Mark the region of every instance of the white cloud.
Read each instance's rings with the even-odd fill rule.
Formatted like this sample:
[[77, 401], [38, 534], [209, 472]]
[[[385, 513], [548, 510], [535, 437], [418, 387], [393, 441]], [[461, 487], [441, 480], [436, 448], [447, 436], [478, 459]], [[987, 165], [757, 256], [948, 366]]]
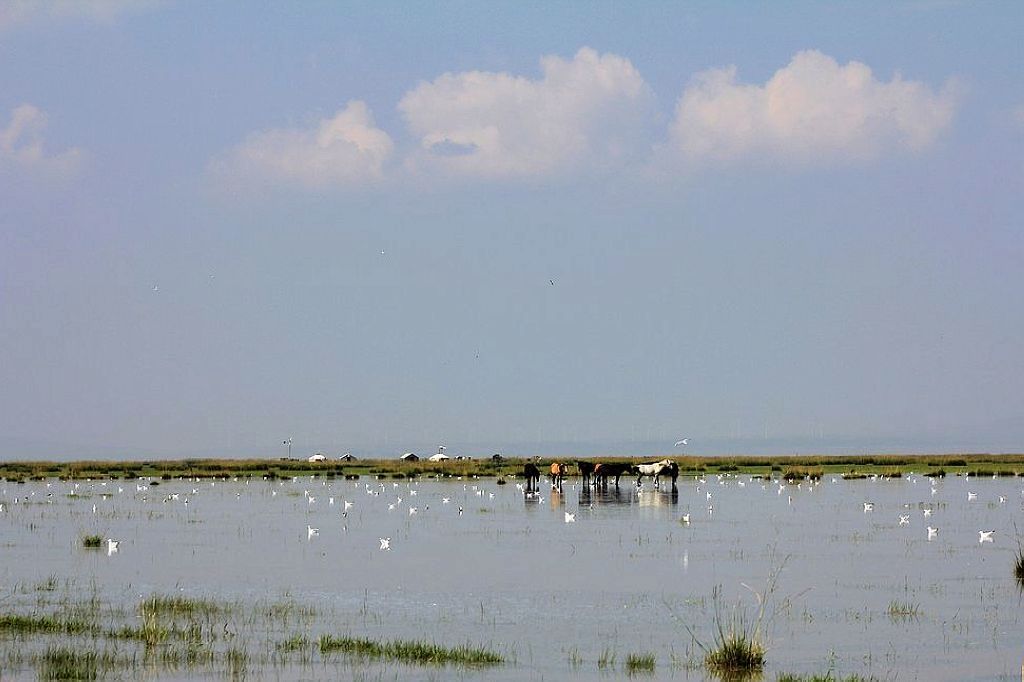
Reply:
[[152, 0], [1, 0], [0, 5], [0, 29], [31, 23], [78, 19], [101, 22], [110, 22], [123, 13], [145, 10], [156, 3]]
[[535, 80], [511, 74], [475, 71], [442, 75], [430, 82], [424, 82], [407, 92], [398, 105], [420, 147], [406, 162], [414, 172], [434, 173], [439, 172], [482, 177], [540, 177], [593, 165], [598, 167], [616, 165], [649, 151], [644, 135], [652, 98], [640, 74], [627, 59], [611, 54], [601, 55], [589, 48], [582, 48], [570, 61], [553, 55], [541, 58], [542, 78]]
[[12, 111], [9, 124], [0, 130], [0, 166], [13, 166], [18, 169], [48, 173], [66, 174], [75, 171], [80, 164], [83, 154], [79, 148], [71, 148], [59, 153], [48, 153], [44, 147], [43, 133], [47, 125], [47, 114], [31, 104], [21, 104]]
[[226, 182], [289, 184], [315, 189], [370, 184], [383, 178], [385, 166], [393, 151], [393, 143], [387, 133], [375, 126], [372, 115], [364, 102], [353, 100], [331, 118], [322, 119], [309, 129], [272, 129], [254, 133], [240, 146], [213, 162], [211, 170]]
[[843, 66], [821, 52], [810, 50], [797, 53], [787, 66], [777, 71], [763, 86], [736, 83], [736, 67], [707, 71], [697, 75], [678, 101], [670, 135], [674, 148], [692, 160], [728, 161], [749, 156], [769, 157], [796, 163], [813, 163], [874, 158], [895, 149], [919, 150], [928, 147], [953, 119], [958, 100], [955, 83], [949, 82], [937, 93], [921, 82], [903, 80], [898, 74], [886, 83], [876, 79], [867, 65], [853, 61]]

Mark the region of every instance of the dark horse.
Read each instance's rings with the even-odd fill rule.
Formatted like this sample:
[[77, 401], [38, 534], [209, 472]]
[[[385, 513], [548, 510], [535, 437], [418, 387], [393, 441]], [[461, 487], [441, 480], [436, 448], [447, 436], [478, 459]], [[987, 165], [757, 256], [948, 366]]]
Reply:
[[576, 464], [579, 470], [581, 477], [581, 484], [585, 487], [589, 486], [591, 481], [591, 477], [595, 469], [595, 463], [585, 460], [576, 460]]
[[532, 462], [527, 462], [523, 468], [523, 476], [526, 481], [526, 491], [528, 492], [539, 489], [540, 469]]
[[623, 474], [632, 473], [632, 465], [629, 463], [615, 463], [601, 462], [596, 464], [593, 474], [596, 480], [596, 484], [606, 489], [608, 480], [610, 477], [614, 478], [615, 487], [618, 488], [619, 484], [619, 479]]

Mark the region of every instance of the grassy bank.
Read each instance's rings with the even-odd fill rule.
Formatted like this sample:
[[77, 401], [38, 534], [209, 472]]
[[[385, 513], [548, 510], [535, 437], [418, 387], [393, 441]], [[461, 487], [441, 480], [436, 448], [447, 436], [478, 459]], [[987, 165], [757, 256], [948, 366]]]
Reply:
[[[168, 480], [178, 478], [288, 478], [296, 476], [410, 478], [430, 476], [499, 477], [518, 475], [529, 458], [511, 457], [496, 461], [489, 458], [440, 462], [407, 462], [396, 459], [370, 459], [347, 462], [334, 460], [314, 464], [302, 459], [206, 459], [54, 462], [50, 461], [0, 461], [0, 478], [14, 483], [35, 480], [131, 479], [142, 477]], [[875, 476], [893, 478], [913, 471], [926, 475], [1024, 476], [1024, 454], [952, 454], [948, 455], [811, 455], [789, 456], [670, 457], [679, 464], [681, 475], [736, 473], [802, 479], [807, 476], [844, 475], [848, 478]], [[595, 462], [642, 462], [660, 459], [659, 454], [644, 458], [612, 457], [587, 458]], [[549, 458], [539, 460], [542, 473], [552, 461], [574, 462], [575, 458]], [[574, 464], [569, 472], [577, 474]]]

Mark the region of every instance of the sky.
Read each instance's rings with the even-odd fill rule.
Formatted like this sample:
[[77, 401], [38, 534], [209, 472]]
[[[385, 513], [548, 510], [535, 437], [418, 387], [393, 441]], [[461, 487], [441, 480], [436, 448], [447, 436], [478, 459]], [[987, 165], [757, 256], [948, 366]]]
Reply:
[[285, 456], [288, 437], [296, 454], [391, 456], [447, 445], [449, 454], [602, 455], [857, 452], [1019, 452], [1024, 450], [1024, 222], [1019, 211], [1024, 190], [1024, 5], [1018, 2], [780, 3], [407, 2], [0, 1], [0, 459]]

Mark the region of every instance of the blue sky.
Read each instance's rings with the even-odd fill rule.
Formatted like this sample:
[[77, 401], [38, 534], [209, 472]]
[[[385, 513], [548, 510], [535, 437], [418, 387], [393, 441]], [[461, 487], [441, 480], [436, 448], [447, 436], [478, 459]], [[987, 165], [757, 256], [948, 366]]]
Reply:
[[0, 5], [0, 458], [279, 454], [290, 435], [299, 450], [389, 455], [443, 444], [468, 453], [655, 454], [688, 435], [692, 452], [1020, 451], [1024, 436], [1021, 196], [1024, 185], [1024, 82], [1020, 3], [443, 3], [16, 2]]

